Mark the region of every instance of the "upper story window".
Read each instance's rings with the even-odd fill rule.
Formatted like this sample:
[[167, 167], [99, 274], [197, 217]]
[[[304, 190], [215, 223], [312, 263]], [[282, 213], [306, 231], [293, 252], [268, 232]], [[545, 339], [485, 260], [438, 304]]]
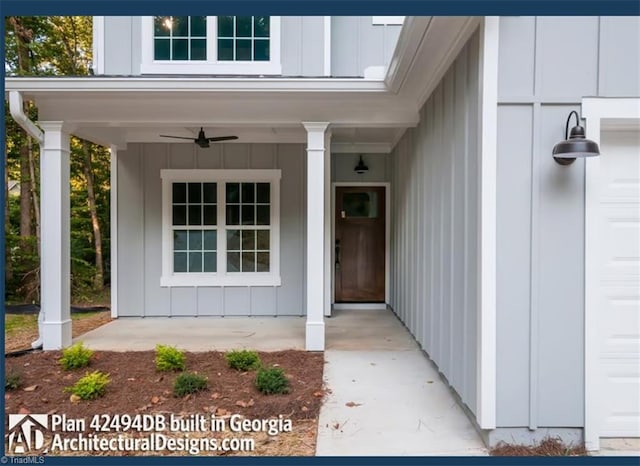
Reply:
[[280, 50], [280, 17], [265, 16], [157, 16], [155, 17], [142, 17], [142, 53], [141, 74], [202, 74], [225, 75], [281, 75]]

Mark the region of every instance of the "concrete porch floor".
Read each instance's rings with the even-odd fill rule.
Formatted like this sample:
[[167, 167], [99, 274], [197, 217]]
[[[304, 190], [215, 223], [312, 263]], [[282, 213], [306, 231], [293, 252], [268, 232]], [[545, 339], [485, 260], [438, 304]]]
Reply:
[[[122, 317], [77, 338], [73, 341], [83, 341], [86, 346], [96, 350], [130, 351], [153, 350], [156, 344], [173, 345], [189, 351], [225, 350], [243, 348], [267, 351], [290, 349], [304, 350], [306, 318], [282, 316], [276, 318], [272, 317]], [[326, 350], [398, 350], [419, 349], [415, 341], [391, 311], [334, 311], [334, 315], [326, 320]]]
[[[471, 423], [432, 364], [403, 325], [391, 311], [335, 311], [333, 317], [326, 319], [326, 342], [324, 380], [330, 391], [320, 411], [316, 452], [318, 456], [486, 455], [487, 451]], [[305, 317], [246, 317], [150, 318], [121, 318], [75, 339], [96, 350], [152, 350], [157, 343], [173, 345], [190, 351], [219, 350], [246, 348], [267, 351], [290, 349], [304, 349]]]

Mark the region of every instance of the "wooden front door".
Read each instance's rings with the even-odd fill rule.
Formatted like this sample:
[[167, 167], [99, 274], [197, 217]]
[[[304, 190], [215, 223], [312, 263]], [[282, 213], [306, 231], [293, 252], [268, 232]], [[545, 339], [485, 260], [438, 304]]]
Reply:
[[385, 302], [385, 187], [336, 187], [335, 236], [335, 302], [350, 303], [367, 302]]

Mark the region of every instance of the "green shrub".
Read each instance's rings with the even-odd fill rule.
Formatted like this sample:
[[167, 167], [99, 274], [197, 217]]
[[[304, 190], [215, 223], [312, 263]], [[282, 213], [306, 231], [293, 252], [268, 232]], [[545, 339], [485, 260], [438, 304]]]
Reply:
[[22, 377], [20, 373], [16, 372], [8, 372], [5, 376], [5, 390], [9, 391], [10, 390], [15, 390], [19, 389], [22, 385]]
[[156, 345], [156, 356], [155, 361], [157, 370], [162, 371], [181, 371], [185, 369], [186, 357], [183, 351], [171, 346], [160, 345]]
[[204, 377], [195, 373], [183, 373], [177, 377], [174, 383], [173, 392], [176, 397], [181, 397], [207, 389], [207, 379]]
[[104, 395], [106, 391], [106, 387], [110, 381], [109, 375], [98, 371], [91, 372], [93, 373], [88, 373], [77, 381], [73, 386], [65, 388], [65, 391], [74, 394], [83, 400], [89, 400], [98, 398]]
[[225, 353], [225, 358], [230, 368], [242, 371], [248, 371], [260, 368], [261, 362], [257, 352], [246, 350], [233, 350]]
[[94, 353], [93, 351], [83, 346], [82, 341], [61, 351], [63, 355], [59, 362], [65, 370], [69, 370], [88, 366]]
[[289, 382], [285, 375], [284, 370], [278, 367], [272, 367], [270, 368], [260, 368], [257, 373], [255, 380], [255, 387], [261, 392], [265, 394], [284, 394], [289, 392]]

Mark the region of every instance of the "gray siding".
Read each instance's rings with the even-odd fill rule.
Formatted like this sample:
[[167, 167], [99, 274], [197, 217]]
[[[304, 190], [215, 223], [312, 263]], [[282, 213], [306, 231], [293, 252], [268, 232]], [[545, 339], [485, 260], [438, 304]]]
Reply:
[[479, 35], [475, 32], [422, 109], [420, 125], [404, 134], [391, 157], [392, 203], [391, 239], [392, 307], [471, 411], [476, 411], [477, 302], [478, 169]]
[[[612, 97], [640, 95], [640, 22], [639, 18], [573, 17], [510, 17], [500, 18], [497, 213], [497, 424], [501, 427], [583, 427], [584, 303], [584, 191], [585, 161], [579, 160], [568, 168], [554, 163], [551, 154], [552, 147], [563, 138], [566, 119], [571, 110], [579, 111], [582, 98], [588, 96]], [[567, 48], [578, 46], [581, 53], [568, 53]]]
[[140, 34], [141, 24], [139, 18], [127, 16], [106, 16], [104, 22], [104, 42], [105, 46], [104, 59], [105, 75], [135, 75], [139, 74], [141, 61]]
[[401, 25], [373, 25], [371, 16], [338, 16], [332, 17], [331, 30], [331, 75], [337, 77], [362, 77], [365, 69], [370, 66], [387, 66], [393, 54], [400, 31]]
[[[118, 259], [119, 267], [118, 288], [119, 316], [143, 316], [214, 315], [222, 316], [243, 315], [304, 315], [304, 291], [305, 153], [304, 146], [299, 144], [220, 144], [204, 150], [190, 144], [130, 144], [126, 151], [118, 152]], [[204, 168], [217, 169], [252, 169], [277, 168], [282, 170], [281, 189], [280, 249], [281, 287], [161, 287], [161, 185], [160, 170], [165, 168], [180, 169]]]
[[324, 75], [324, 17], [320, 16], [314, 17], [290, 16], [283, 16], [281, 20], [282, 35], [281, 50], [282, 74], [286, 76], [297, 76], [318, 77]]
[[354, 168], [358, 163], [360, 154], [332, 154], [331, 167], [332, 173], [331, 180], [335, 182], [385, 182], [390, 181], [391, 160], [389, 154], [362, 154], [365, 162], [369, 169], [366, 173], [358, 174], [354, 172]]

